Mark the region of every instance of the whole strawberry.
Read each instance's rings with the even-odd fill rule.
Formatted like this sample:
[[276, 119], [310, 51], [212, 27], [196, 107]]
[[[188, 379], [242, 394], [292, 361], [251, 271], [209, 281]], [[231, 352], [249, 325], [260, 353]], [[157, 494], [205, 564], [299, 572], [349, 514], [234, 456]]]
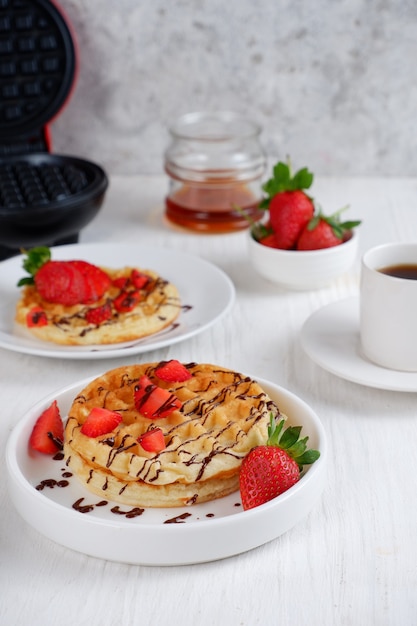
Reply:
[[297, 243], [297, 250], [314, 250], [332, 247], [339, 245], [348, 239], [353, 228], [360, 224], [360, 221], [352, 221], [340, 222], [340, 214], [343, 209], [336, 213], [327, 217], [320, 213], [311, 219], [303, 229]]
[[289, 165], [280, 161], [273, 169], [273, 177], [264, 184], [263, 188], [267, 195], [261, 204], [261, 208], [269, 209], [269, 222], [274, 235], [274, 247], [282, 249], [294, 249], [300, 233], [314, 215], [314, 205], [312, 199], [303, 191], [310, 187], [313, 181], [313, 174], [306, 168], [301, 169], [293, 177]]
[[258, 446], [252, 449], [242, 462], [239, 479], [241, 499], [244, 510], [254, 508], [271, 500], [287, 490], [298, 482], [304, 465], [312, 464], [319, 458], [320, 454], [317, 450], [307, 449], [308, 436], [300, 440], [301, 426], [289, 427], [284, 430], [285, 419], [281, 419], [277, 424], [272, 415], [268, 431], [268, 439], [266, 445]]

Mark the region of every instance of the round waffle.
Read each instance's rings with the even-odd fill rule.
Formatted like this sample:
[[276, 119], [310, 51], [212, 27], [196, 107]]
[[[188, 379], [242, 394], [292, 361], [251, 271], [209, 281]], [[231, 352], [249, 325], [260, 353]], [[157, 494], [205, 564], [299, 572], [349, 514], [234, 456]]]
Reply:
[[[91, 382], [74, 399], [65, 428], [64, 452], [67, 464], [89, 490], [110, 500], [141, 507], [174, 507], [208, 501], [230, 494], [238, 489], [241, 462], [251, 449], [266, 442], [270, 417], [279, 415], [279, 409], [257, 382], [249, 377], [217, 365], [192, 363], [185, 366], [192, 376], [184, 382], [170, 383], [160, 380], [155, 373], [159, 363], [149, 363], [126, 366], [111, 370]], [[160, 387], [168, 389], [183, 405], [166, 417], [155, 419], [146, 418], [136, 408], [134, 398], [136, 385], [143, 374]], [[80, 431], [92, 407], [102, 407], [119, 413], [123, 420], [112, 432], [98, 437], [88, 437]], [[163, 430], [166, 448], [158, 453], [145, 452], [138, 442], [140, 435], [156, 426]]]
[[[117, 280], [130, 277], [133, 268], [126, 267], [118, 270], [103, 268], [113, 281], [111, 286], [93, 306], [97, 308], [108, 303], [112, 310], [110, 318], [98, 324], [88, 322], [87, 316], [90, 306], [79, 304], [71, 306], [48, 302], [41, 297], [35, 286], [24, 287], [16, 307], [16, 316], [17, 332], [33, 335], [42, 340], [63, 345], [85, 345], [112, 344], [133, 341], [157, 333], [172, 324], [179, 314], [181, 309], [180, 297], [176, 287], [153, 271], [134, 268], [148, 276], [149, 280], [145, 287], [140, 290], [140, 299], [130, 311], [122, 312], [115, 310], [113, 303], [122, 290], [117, 286]], [[28, 327], [26, 318], [35, 307], [40, 307], [46, 316], [48, 324]]]

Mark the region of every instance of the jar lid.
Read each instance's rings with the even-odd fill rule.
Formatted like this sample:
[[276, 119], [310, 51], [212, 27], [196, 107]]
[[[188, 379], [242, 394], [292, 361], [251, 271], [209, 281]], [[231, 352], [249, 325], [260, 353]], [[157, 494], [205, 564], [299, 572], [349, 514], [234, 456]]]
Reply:
[[197, 140], [211, 142], [224, 142], [234, 140], [238, 138], [245, 138], [256, 137], [260, 135], [261, 128], [258, 124], [239, 114], [230, 111], [208, 112], [199, 111], [186, 114], [177, 119], [170, 129], [171, 134], [175, 137], [182, 139]]

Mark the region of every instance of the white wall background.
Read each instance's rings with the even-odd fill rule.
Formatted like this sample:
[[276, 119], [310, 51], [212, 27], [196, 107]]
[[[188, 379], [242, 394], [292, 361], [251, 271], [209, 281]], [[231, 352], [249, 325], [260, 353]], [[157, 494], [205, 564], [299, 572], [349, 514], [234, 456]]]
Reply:
[[168, 142], [167, 126], [181, 113], [202, 109], [230, 109], [245, 113], [263, 126], [262, 142], [271, 158], [285, 158], [289, 154], [295, 167], [306, 165], [318, 175], [375, 175], [416, 176], [417, 170], [417, 3], [412, 0], [138, 0], [61, 0], [60, 4], [72, 23], [78, 40], [80, 72], [73, 96], [52, 126], [53, 152], [88, 158], [104, 166], [108, 173], [162, 173], [162, 154]]

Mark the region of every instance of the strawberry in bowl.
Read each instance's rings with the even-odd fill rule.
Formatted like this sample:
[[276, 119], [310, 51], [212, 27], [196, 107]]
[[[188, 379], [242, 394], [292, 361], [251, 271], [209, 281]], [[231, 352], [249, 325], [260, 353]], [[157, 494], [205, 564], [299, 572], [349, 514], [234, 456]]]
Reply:
[[253, 223], [248, 234], [249, 257], [256, 271], [266, 279], [288, 289], [308, 290], [326, 286], [337, 277], [350, 269], [356, 260], [358, 247], [358, 238], [355, 228], [361, 222], [357, 220], [342, 221], [341, 216], [347, 207], [338, 211], [331, 215], [325, 215], [308, 193], [313, 181], [313, 175], [307, 168], [303, 168], [292, 175], [290, 165], [280, 162], [273, 169], [273, 176], [262, 186], [266, 194], [260, 206], [266, 212], [263, 221]]

